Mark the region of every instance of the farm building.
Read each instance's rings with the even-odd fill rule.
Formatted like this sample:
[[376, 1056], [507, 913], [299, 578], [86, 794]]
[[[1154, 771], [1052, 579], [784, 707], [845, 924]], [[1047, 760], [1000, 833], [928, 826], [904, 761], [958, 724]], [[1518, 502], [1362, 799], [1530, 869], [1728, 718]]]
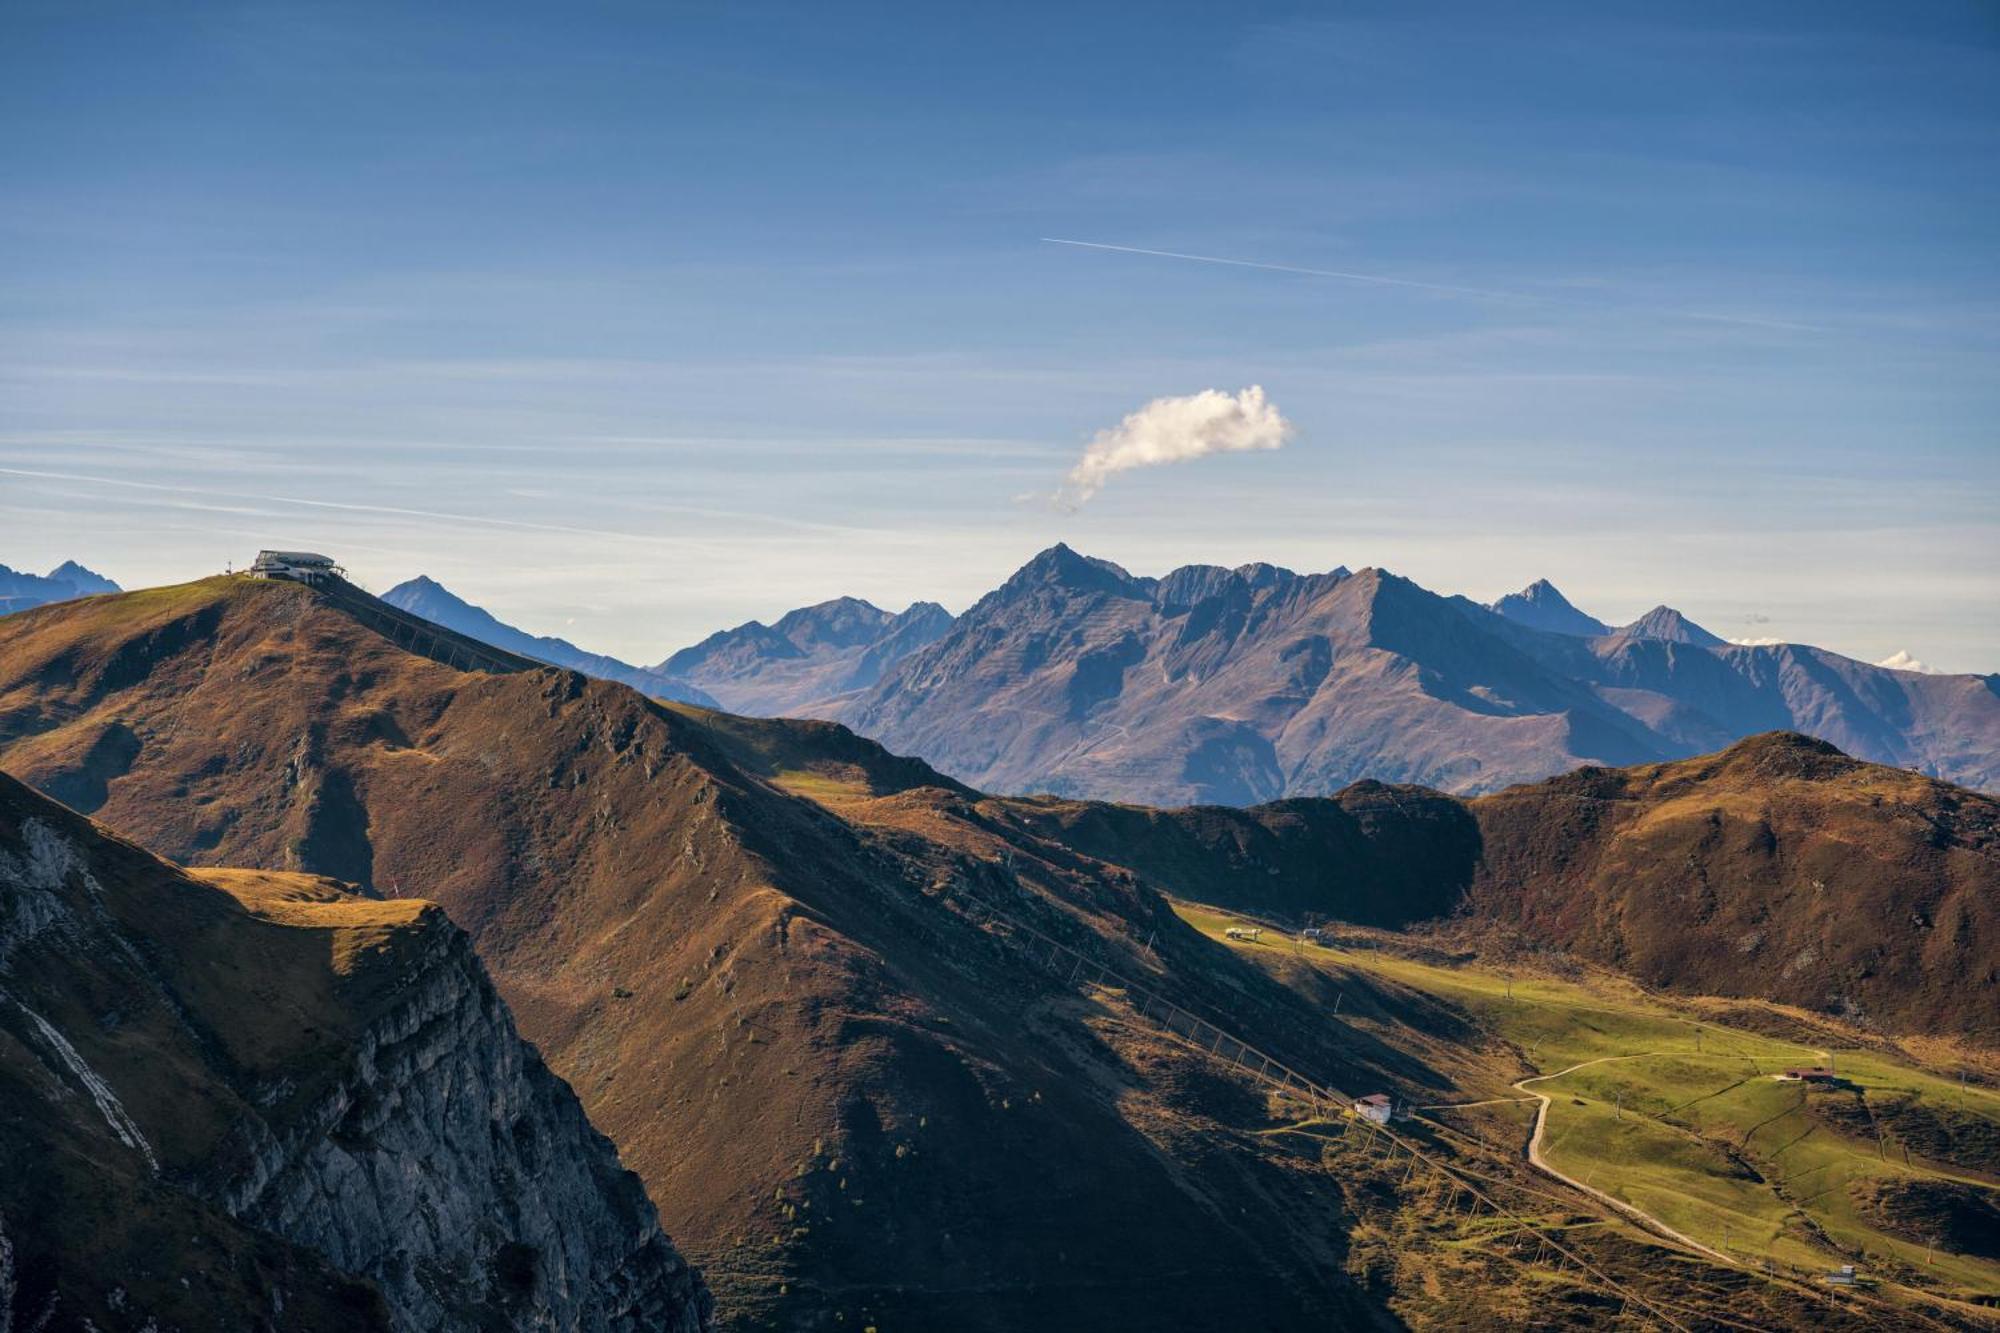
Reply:
[[1388, 1124], [1392, 1118], [1393, 1108], [1392, 1099], [1385, 1093], [1376, 1093], [1357, 1099], [1353, 1104], [1353, 1110], [1359, 1116], [1379, 1124]]
[[281, 579], [310, 584], [343, 577], [345, 572], [332, 558], [318, 553], [294, 551], [262, 550], [258, 554], [249, 572], [256, 577]]
[[1825, 1067], [1806, 1067], [1788, 1068], [1773, 1077], [1778, 1081], [1801, 1082], [1811, 1084], [1829, 1085], [1839, 1082], [1838, 1077], [1833, 1070]]

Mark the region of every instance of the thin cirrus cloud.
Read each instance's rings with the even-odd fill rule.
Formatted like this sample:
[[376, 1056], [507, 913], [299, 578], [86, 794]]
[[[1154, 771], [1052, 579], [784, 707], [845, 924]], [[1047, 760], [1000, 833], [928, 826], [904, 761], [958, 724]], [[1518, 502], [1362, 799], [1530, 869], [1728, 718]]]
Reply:
[[1645, 306], [1606, 305], [1549, 295], [1412, 280], [1378, 274], [1319, 268], [1056, 237], [1041, 237], [1042, 243], [1095, 251], [1256, 270], [1370, 285], [1411, 289], [1434, 294], [1524, 305], [1586, 309], [1624, 309], [1661, 318], [1699, 321], [1786, 332], [1815, 334], [1829, 332], [1825, 327], [1793, 321], [1686, 309]]
[[1217, 453], [1278, 450], [1296, 431], [1259, 386], [1252, 385], [1234, 394], [1211, 388], [1190, 395], [1155, 398], [1114, 426], [1096, 433], [1054, 497], [1059, 508], [1073, 509], [1091, 500], [1114, 475], [1138, 468], [1188, 461]]

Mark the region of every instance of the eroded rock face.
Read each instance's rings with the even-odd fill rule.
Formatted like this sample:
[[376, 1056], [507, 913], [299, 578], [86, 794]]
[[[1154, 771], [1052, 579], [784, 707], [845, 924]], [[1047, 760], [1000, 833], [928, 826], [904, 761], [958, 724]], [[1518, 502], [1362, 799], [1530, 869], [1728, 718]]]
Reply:
[[571, 1092], [517, 1035], [510, 1016], [460, 934], [439, 917], [429, 923], [424, 950], [411, 961], [407, 998], [362, 1032], [347, 1075], [291, 1122], [244, 1121], [231, 1160], [202, 1184], [232, 1215], [314, 1249], [341, 1269], [375, 1279], [407, 1329], [444, 1330], [466, 1326], [459, 1312], [470, 1307], [505, 1313], [509, 1327], [526, 1330], [699, 1330], [708, 1307], [693, 1276], [668, 1243], [637, 1178], [619, 1166], [613, 1147], [591, 1127]]
[[697, 1332], [712, 1322], [707, 1289], [662, 1234], [653, 1206], [565, 1085], [524, 1041], [463, 935], [429, 903], [357, 899], [329, 880], [280, 873], [186, 872], [129, 845], [0, 774], [0, 1160], [0, 1327], [96, 1327], [103, 1330], [231, 1327], [560, 1330], [564, 1333]]

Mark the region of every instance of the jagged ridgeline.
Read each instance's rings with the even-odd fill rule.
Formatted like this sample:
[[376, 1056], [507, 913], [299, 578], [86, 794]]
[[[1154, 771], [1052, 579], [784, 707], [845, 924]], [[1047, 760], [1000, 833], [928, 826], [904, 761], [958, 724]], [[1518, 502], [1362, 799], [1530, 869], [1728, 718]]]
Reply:
[[[954, 620], [933, 609], [917, 635], [881, 612], [840, 614], [844, 602], [802, 609], [768, 627], [752, 623], [668, 658], [658, 670], [683, 673], [733, 711], [830, 718], [983, 789], [1162, 804], [1254, 802], [1329, 795], [1357, 779], [1418, 783], [1470, 796], [1588, 764], [1622, 765], [1693, 756], [1772, 729], [1810, 732], [1861, 758], [1913, 768], [1974, 788], [2000, 791], [2000, 677], [1894, 671], [1803, 644], [1732, 645], [1664, 606], [1617, 630], [1577, 610], [1544, 582], [1489, 607], [1434, 593], [1383, 569], [1300, 574], [1265, 564], [1184, 567], [1153, 579], [1059, 546], [1043, 552]], [[829, 618], [845, 632], [810, 637], [802, 630]]]
[[464, 937], [429, 903], [368, 901], [318, 877], [254, 871], [181, 871], [0, 773], [0, 1194], [0, 1328], [51, 1329], [701, 1329], [709, 1306], [705, 1289], [669, 1244], [640, 1185], [515, 1028]]

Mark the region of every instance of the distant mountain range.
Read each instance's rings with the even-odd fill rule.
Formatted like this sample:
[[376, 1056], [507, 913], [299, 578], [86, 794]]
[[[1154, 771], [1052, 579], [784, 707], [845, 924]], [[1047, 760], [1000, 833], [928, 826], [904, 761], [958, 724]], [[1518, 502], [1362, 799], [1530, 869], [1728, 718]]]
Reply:
[[116, 583], [72, 561], [65, 561], [45, 575], [37, 575], [0, 565], [0, 615], [85, 596], [122, 591]]
[[716, 634], [667, 658], [654, 669], [663, 675], [695, 682], [732, 711], [757, 715], [819, 715], [837, 707], [843, 698], [876, 685], [899, 660], [941, 638], [952, 627], [953, 616], [937, 603], [918, 602], [896, 615], [857, 598], [845, 597], [792, 611], [770, 626], [754, 621]]
[[716, 701], [697, 687], [604, 655], [589, 652], [559, 638], [533, 635], [503, 623], [481, 607], [468, 603], [425, 575], [398, 584], [381, 596], [388, 603], [490, 645], [553, 665], [571, 668], [593, 677], [625, 683], [649, 695], [711, 707], [717, 706]]
[[671, 698], [753, 715], [832, 719], [982, 789], [1165, 804], [1250, 804], [1284, 797], [1328, 794], [1362, 777], [1475, 794], [1593, 764], [1618, 765], [1689, 757], [1767, 730], [1799, 730], [1867, 760], [1910, 768], [1978, 789], [2000, 790], [2000, 676], [1924, 674], [1796, 644], [1733, 645], [1664, 605], [1619, 628], [1577, 609], [1546, 579], [1488, 605], [1436, 594], [1379, 568], [1303, 575], [1271, 565], [1189, 566], [1149, 579], [1058, 545], [1038, 555], [959, 618], [926, 601], [897, 614], [845, 597], [718, 633], [647, 668], [513, 629], [425, 577], [392, 588], [387, 601], [497, 646]]
[[[1618, 629], [1578, 610], [1545, 580], [1489, 606], [1436, 594], [1382, 569], [1303, 575], [1268, 565], [1186, 567], [1149, 579], [1059, 545], [1042, 553], [953, 622], [931, 613], [925, 643], [848, 636], [839, 654], [878, 653], [879, 679], [846, 678], [842, 695], [813, 669], [835, 654], [789, 640], [788, 675], [765, 671], [753, 693], [721, 674], [695, 677], [730, 709], [771, 714], [809, 714], [837, 721], [978, 787], [1162, 804], [1239, 804], [1332, 792], [1363, 777], [1477, 794], [1590, 764], [1624, 764], [1687, 757], [1766, 730], [1792, 729], [1830, 741], [1848, 753], [1988, 790], [2000, 788], [2000, 676], [1927, 675], [1875, 666], [1802, 644], [1732, 645], [1665, 605]], [[661, 669], [684, 669], [688, 654], [676, 654]]]

